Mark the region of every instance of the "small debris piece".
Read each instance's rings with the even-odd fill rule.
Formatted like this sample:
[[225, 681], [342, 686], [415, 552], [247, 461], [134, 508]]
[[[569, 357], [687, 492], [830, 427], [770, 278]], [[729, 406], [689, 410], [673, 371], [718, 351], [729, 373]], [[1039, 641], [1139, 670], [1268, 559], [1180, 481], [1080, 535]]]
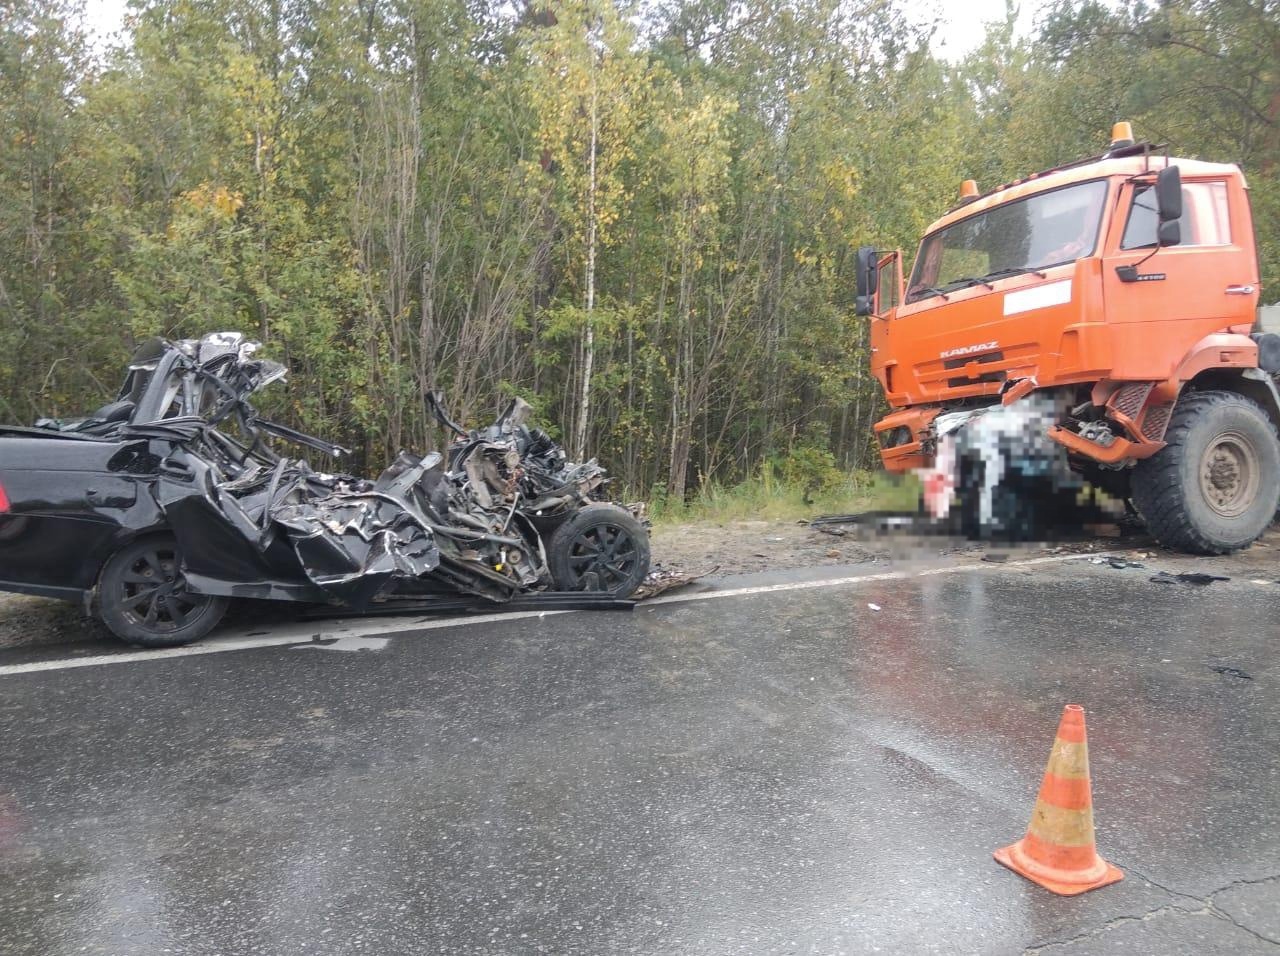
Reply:
[[1246, 672], [1237, 668], [1219, 665], [1210, 667], [1211, 670], [1221, 675], [1242, 680], [1253, 680], [1252, 676]]
[[882, 609], [880, 605], [873, 603], [868, 603], [867, 606], [870, 610], [877, 612], [881, 611]]
[[685, 572], [677, 568], [668, 568], [656, 563], [640, 586], [632, 596], [637, 601], [655, 597], [665, 592], [691, 584], [704, 577], [713, 574], [720, 569], [718, 565], [707, 570], [694, 573]]
[[808, 520], [810, 527], [816, 528], [829, 524], [856, 523], [865, 517], [861, 514], [842, 514], [840, 515], [820, 515]]
[[814, 526], [814, 530], [824, 534], [839, 537], [843, 537], [847, 535], [846, 531], [838, 527], [825, 525]]
[[1115, 569], [1140, 569], [1144, 567], [1142, 563], [1128, 560], [1123, 558], [1111, 556], [1112, 557], [1095, 557], [1089, 559], [1089, 563], [1097, 565], [1107, 565]]
[[1006, 563], [1009, 558], [1009, 554], [995, 553], [988, 553], [983, 555], [982, 560], [983, 562], [994, 563]]
[[1216, 581], [1230, 581], [1229, 577], [1219, 576], [1198, 572], [1182, 573], [1174, 575], [1161, 571], [1149, 580], [1153, 583], [1169, 584], [1180, 583], [1201, 586], [1207, 585]]
[[836, 558], [841, 556], [841, 552], [836, 549], [831, 549], [826, 552], [826, 557], [831, 558]]
[[344, 636], [332, 637], [322, 634], [317, 634], [312, 637], [311, 642], [293, 645], [290, 649], [297, 649], [328, 650], [346, 652], [376, 651], [384, 649], [389, 642], [389, 638]]

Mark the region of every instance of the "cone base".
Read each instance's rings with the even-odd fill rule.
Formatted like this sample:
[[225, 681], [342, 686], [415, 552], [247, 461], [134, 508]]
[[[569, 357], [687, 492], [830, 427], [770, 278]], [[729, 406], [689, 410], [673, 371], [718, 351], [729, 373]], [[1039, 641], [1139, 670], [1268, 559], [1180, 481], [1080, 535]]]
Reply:
[[1047, 867], [1028, 858], [1023, 849], [1023, 840], [998, 850], [992, 854], [998, 862], [1027, 879], [1059, 895], [1073, 896], [1123, 880], [1124, 873], [1095, 854], [1096, 865], [1084, 873]]

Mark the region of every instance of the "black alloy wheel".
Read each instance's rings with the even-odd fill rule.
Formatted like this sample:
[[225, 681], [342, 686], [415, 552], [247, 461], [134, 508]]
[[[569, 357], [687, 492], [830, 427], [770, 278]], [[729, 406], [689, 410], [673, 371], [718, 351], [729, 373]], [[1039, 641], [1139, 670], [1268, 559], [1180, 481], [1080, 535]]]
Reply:
[[557, 589], [564, 591], [596, 591], [624, 598], [634, 592], [649, 573], [650, 547], [647, 531], [629, 511], [612, 504], [591, 504], [574, 513], [553, 533], [548, 549], [548, 559]]
[[98, 600], [103, 621], [113, 633], [124, 641], [150, 647], [168, 647], [190, 643], [206, 635], [222, 619], [227, 603], [224, 598], [190, 592], [181, 570], [181, 559], [175, 542], [169, 537], [152, 537], [133, 542], [109, 558], [100, 577]]

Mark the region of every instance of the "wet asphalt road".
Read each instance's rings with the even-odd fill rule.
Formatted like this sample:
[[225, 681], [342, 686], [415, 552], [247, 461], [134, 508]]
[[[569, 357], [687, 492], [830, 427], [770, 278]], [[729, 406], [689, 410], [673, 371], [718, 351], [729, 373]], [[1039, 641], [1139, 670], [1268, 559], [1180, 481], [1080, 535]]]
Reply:
[[[580, 613], [440, 628], [381, 639], [354, 632], [336, 645], [266, 647], [26, 673], [0, 671], [0, 953], [17, 954], [570, 953], [869, 953], [1274, 953], [1280, 951], [1280, 665], [1280, 585], [1233, 581], [1202, 588], [1149, 584], [1149, 572], [1073, 564], [1010, 566], [646, 606], [631, 614]], [[1124, 882], [1071, 900], [1053, 896], [995, 864], [990, 852], [1023, 834], [1063, 703], [1087, 708], [1100, 851], [1127, 872]]]

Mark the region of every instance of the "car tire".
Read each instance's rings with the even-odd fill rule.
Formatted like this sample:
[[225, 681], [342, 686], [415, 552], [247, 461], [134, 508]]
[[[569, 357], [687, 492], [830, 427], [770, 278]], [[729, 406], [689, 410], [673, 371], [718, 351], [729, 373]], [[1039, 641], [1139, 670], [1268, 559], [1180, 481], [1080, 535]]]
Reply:
[[181, 569], [181, 556], [175, 541], [170, 536], [149, 536], [130, 543], [108, 559], [99, 577], [97, 600], [100, 617], [109, 630], [124, 642], [151, 648], [173, 647], [192, 643], [207, 635], [222, 619], [228, 603], [224, 597], [189, 593]]
[[1166, 447], [1133, 468], [1133, 502], [1152, 535], [1165, 547], [1195, 554], [1226, 554], [1246, 547], [1259, 537], [1273, 520], [1280, 505], [1280, 445], [1275, 428], [1265, 411], [1253, 400], [1232, 392], [1216, 390], [1184, 394], [1179, 400], [1165, 435]]
[[650, 544], [647, 530], [629, 511], [613, 504], [597, 503], [585, 506], [570, 516], [553, 532], [547, 545], [548, 562], [556, 588], [561, 591], [597, 591], [623, 599], [633, 593], [646, 578], [650, 565]]

